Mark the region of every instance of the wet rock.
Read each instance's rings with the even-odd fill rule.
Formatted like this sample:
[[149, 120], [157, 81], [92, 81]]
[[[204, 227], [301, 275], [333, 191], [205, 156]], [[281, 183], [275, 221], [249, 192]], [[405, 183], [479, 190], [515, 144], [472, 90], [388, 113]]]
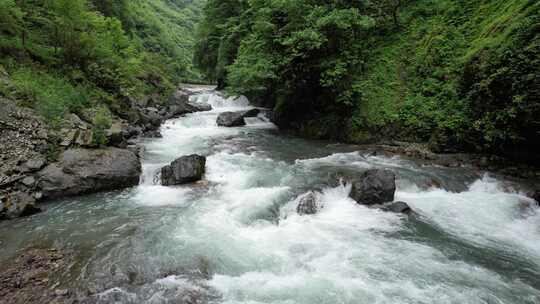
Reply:
[[536, 201], [536, 205], [540, 207], [540, 190], [537, 190], [532, 193], [531, 198], [535, 200]]
[[396, 179], [395, 175], [391, 170], [373, 169], [363, 173], [356, 179], [352, 181], [352, 187], [350, 197], [360, 204], [371, 205], [384, 203], [393, 201], [396, 188], [395, 178]]
[[169, 165], [162, 168], [161, 171], [161, 181], [162, 185], [167, 186], [175, 185], [193, 182], [197, 181], [201, 179], [205, 172], [206, 157], [197, 155], [189, 155], [178, 158]]
[[5, 197], [0, 205], [0, 218], [12, 218], [28, 216], [38, 213], [42, 210], [35, 205], [35, 200], [32, 196], [25, 192], [20, 191], [20, 192], [11, 193]]
[[191, 95], [195, 94], [187, 89], [180, 88], [171, 95], [169, 99], [169, 113], [172, 117], [186, 114], [191, 113], [203, 111], [209, 111], [213, 109], [209, 104], [205, 103], [198, 103], [189, 101]]
[[256, 117], [260, 113], [260, 109], [252, 109], [247, 111], [233, 112], [223, 112], [218, 116], [217, 121], [218, 126], [231, 127], [242, 126], [246, 125], [245, 124], [244, 118], [249, 117]]
[[381, 207], [382, 210], [390, 212], [407, 214], [408, 215], [413, 213], [413, 211], [407, 203], [400, 201], [396, 201], [398, 202], [394, 202], [386, 204]]
[[213, 109], [212, 108], [209, 104], [205, 103], [185, 102], [187, 103], [182, 104], [178, 104], [172, 105], [169, 107], [169, 111], [168, 111], [171, 117], [173, 117], [182, 115], [190, 113], [199, 112], [210, 111]]
[[299, 202], [297, 206], [297, 213], [300, 215], [309, 215], [317, 213], [317, 212], [320, 208], [316, 194], [313, 192], [309, 192], [301, 196]]
[[62, 153], [59, 162], [51, 164], [38, 173], [38, 186], [41, 190], [44, 199], [48, 199], [118, 189], [133, 186], [138, 184], [141, 171], [141, 167], [139, 159], [136, 154], [131, 151], [125, 149], [111, 148], [105, 149], [69, 149]]
[[170, 97], [169, 100], [169, 104], [172, 105], [181, 105], [185, 104], [189, 102], [189, 98], [192, 94], [192, 93], [186, 90], [181, 89], [177, 89]]

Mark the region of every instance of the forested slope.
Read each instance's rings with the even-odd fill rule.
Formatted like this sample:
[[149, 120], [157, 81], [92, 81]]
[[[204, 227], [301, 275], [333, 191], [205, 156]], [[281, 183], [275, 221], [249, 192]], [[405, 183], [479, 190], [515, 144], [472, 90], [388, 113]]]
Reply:
[[0, 95], [37, 109], [51, 125], [59, 125], [68, 112], [78, 113], [83, 109], [94, 108], [96, 125], [106, 123], [113, 114], [126, 115], [128, 101], [140, 99], [148, 95], [165, 96], [181, 81], [199, 81], [199, 74], [192, 67], [192, 50], [194, 43], [194, 29], [200, 12], [201, 0], [142, 0], [138, 1], [118, 0], [0, 0]]
[[390, 139], [426, 142], [436, 151], [480, 151], [509, 155], [537, 162], [540, 149], [540, 103], [539, 99], [540, 33], [539, 2], [534, 0], [446, 0], [322, 1], [312, 0], [290, 1], [273, 1], [209, 0], [204, 10], [204, 20], [199, 28], [195, 62], [209, 79], [215, 80], [231, 92], [246, 94], [274, 107], [275, 121], [282, 126], [298, 130], [305, 135], [318, 138], [330, 138], [359, 143]]

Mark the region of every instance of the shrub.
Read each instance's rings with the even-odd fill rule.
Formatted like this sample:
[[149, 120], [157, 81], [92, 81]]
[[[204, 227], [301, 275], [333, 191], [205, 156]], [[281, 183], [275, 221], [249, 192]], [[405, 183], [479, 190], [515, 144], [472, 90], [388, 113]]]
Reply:
[[106, 133], [106, 130], [111, 127], [112, 123], [111, 115], [107, 108], [101, 106], [96, 112], [93, 119], [93, 123], [92, 136], [93, 144], [97, 146], [105, 146], [108, 141]]

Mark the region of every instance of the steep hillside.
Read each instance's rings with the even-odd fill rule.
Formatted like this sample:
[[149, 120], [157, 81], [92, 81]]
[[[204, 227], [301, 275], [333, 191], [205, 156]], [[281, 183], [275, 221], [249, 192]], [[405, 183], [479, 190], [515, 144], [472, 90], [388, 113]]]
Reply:
[[208, 1], [199, 33], [196, 62], [210, 79], [216, 79], [232, 92], [247, 94], [266, 103], [275, 105], [275, 121], [283, 127], [295, 129], [308, 137], [330, 138], [359, 143], [391, 139], [426, 142], [436, 151], [480, 151], [507, 155], [538, 162], [540, 135], [540, 76], [539, 2], [533, 0], [449, 1], [420, 0], [416, 1], [394, 0], [372, 2], [312, 1], [251, 1]]
[[83, 109], [93, 108], [96, 120], [107, 121], [112, 113], [129, 118], [129, 102], [151, 96], [157, 100], [166, 95], [181, 81], [199, 81], [199, 75], [191, 66], [194, 27], [200, 11], [201, 1], [184, 0], [100, 1], [73, 0], [27, 1], [0, 0], [0, 67], [4, 80], [0, 84], [0, 94], [38, 110], [51, 125], [59, 125], [69, 111], [80, 115]]

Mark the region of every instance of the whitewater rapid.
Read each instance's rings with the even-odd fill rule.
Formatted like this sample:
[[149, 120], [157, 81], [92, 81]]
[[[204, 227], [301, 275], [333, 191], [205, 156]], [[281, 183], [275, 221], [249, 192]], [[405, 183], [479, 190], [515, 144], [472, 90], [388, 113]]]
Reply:
[[[213, 92], [202, 92], [191, 99], [195, 102], [207, 102], [213, 106], [213, 111], [196, 113], [168, 121], [161, 127], [162, 138], [144, 141], [143, 182], [133, 189], [60, 202], [31, 224], [18, 227], [19, 243], [29, 242], [32, 238], [45, 237], [58, 244], [73, 248], [88, 248], [78, 263], [82, 266], [66, 274], [64, 280], [72, 280], [82, 289], [92, 286], [91, 299], [99, 303], [225, 303], [232, 304], [405, 303], [540, 303], [540, 212], [526, 196], [489, 174], [472, 172], [464, 168], [444, 168], [422, 165], [400, 157], [379, 156], [321, 142], [308, 141], [279, 134], [276, 127], [263, 116], [248, 120], [246, 127], [232, 128], [217, 127], [216, 120], [218, 113], [252, 108], [246, 98], [225, 98]], [[391, 168], [398, 175], [396, 200], [406, 201], [419, 215], [412, 217], [384, 212], [358, 205], [348, 197], [350, 185], [329, 186], [336, 174], [353, 175], [369, 168]], [[207, 156], [207, 170], [203, 183], [177, 187], [164, 187], [154, 183], [154, 176], [160, 168], [180, 156], [194, 153]], [[301, 216], [296, 213], [297, 196], [314, 189], [325, 208], [315, 215]]]

